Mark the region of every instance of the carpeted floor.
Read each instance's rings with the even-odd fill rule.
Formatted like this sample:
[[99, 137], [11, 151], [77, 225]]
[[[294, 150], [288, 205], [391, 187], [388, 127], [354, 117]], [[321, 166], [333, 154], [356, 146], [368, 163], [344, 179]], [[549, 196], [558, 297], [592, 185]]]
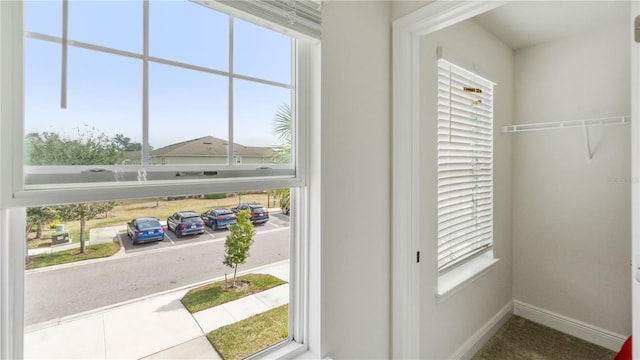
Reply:
[[617, 353], [607, 349], [530, 321], [518, 316], [513, 316], [471, 360], [605, 360], [612, 360]]

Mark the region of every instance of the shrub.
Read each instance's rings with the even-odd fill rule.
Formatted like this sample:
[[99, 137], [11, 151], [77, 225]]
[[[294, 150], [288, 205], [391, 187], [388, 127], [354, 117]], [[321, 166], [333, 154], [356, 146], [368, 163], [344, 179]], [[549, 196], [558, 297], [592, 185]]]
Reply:
[[227, 198], [227, 194], [225, 193], [216, 193], [212, 194], [204, 194], [204, 198], [207, 199], [211, 200], [214, 199], [223, 199]]
[[53, 222], [51, 222], [49, 226], [50, 228], [55, 230], [60, 223], [61, 221], [59, 217], [56, 217]]

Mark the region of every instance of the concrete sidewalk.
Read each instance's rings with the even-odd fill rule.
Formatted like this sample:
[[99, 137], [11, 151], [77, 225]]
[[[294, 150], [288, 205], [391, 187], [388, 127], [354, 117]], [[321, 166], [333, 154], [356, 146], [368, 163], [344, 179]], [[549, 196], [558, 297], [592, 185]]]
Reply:
[[[289, 285], [285, 284], [280, 286], [218, 306], [192, 314], [185, 309], [179, 299], [192, 287], [185, 287], [92, 311], [63, 318], [58, 324], [44, 328], [33, 326], [26, 330], [24, 338], [24, 359], [202, 359], [221, 359], [205, 337], [208, 332], [251, 316], [288, 303], [289, 297]], [[288, 260], [245, 271], [241, 273], [255, 273], [270, 274], [288, 282], [289, 278], [289, 261]]]
[[[126, 232], [127, 226], [125, 225], [119, 225], [117, 226], [111, 226], [99, 228], [94, 228], [90, 229], [89, 240], [86, 241], [86, 246], [110, 242], [119, 242], [119, 232]], [[28, 255], [31, 256], [45, 254], [73, 249], [79, 249], [80, 245], [79, 241], [72, 243], [64, 244], [32, 249], [28, 249]]]

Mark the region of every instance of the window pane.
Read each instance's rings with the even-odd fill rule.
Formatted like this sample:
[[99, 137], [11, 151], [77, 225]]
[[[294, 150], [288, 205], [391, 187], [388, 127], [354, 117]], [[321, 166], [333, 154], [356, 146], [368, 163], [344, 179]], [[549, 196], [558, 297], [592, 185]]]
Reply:
[[[249, 81], [234, 80], [234, 143], [238, 145], [234, 149], [234, 154], [242, 158], [242, 164], [283, 163], [289, 163], [291, 150], [291, 111], [287, 111], [291, 97], [291, 90]], [[289, 130], [279, 131], [278, 123], [288, 122]], [[278, 150], [285, 152], [282, 157], [277, 156]]]
[[234, 19], [234, 73], [278, 82], [286, 84], [291, 84], [291, 39], [290, 37], [268, 29], [238, 19]]
[[69, 1], [69, 39], [138, 53], [142, 53], [142, 32], [143, 6], [142, 1]]
[[62, 33], [62, 1], [24, 1], [24, 29], [27, 31], [43, 33], [49, 35], [60, 37]]
[[207, 73], [160, 64], [151, 63], [149, 67], [149, 142], [153, 149], [150, 160], [151, 164], [228, 164], [228, 78]]
[[228, 72], [229, 42], [229, 16], [188, 1], [151, 1], [149, 5], [150, 20], [149, 51], [151, 56], [162, 58], [215, 69]]
[[[168, 228], [164, 221], [177, 211], [192, 210], [201, 215], [211, 209], [233, 209], [241, 204], [249, 206], [275, 204], [280, 198], [273, 189], [255, 191], [166, 198], [134, 199], [115, 202], [72, 204], [61, 206], [27, 208], [27, 240], [28, 256], [24, 278], [24, 357], [28, 359], [92, 359], [96, 358], [141, 359], [153, 355], [157, 358], [189, 358], [189, 346], [182, 345], [195, 339], [201, 340], [202, 358], [220, 358], [205, 336], [210, 335], [217, 347], [221, 342], [231, 345], [220, 352], [227, 358], [243, 358], [273, 343], [287, 339], [289, 291], [295, 284], [289, 284], [291, 231], [290, 218], [276, 206], [255, 212], [254, 235], [246, 261], [238, 265], [236, 290], [249, 288], [254, 295], [241, 298], [235, 297], [243, 292], [223, 288], [234, 280], [234, 269], [225, 263], [225, 241], [231, 231], [228, 227], [237, 222], [237, 216], [204, 216], [202, 221], [207, 223], [202, 233], [182, 234], [177, 226]], [[233, 340], [220, 329], [227, 325], [238, 327], [243, 320], [251, 322], [235, 332], [241, 339]], [[163, 226], [148, 228], [133, 221], [140, 218], [158, 218]], [[86, 254], [81, 254], [81, 213], [86, 221]], [[70, 339], [78, 339], [89, 346], [70, 346]], [[209, 292], [203, 285], [213, 285]], [[220, 316], [221, 309], [228, 315]]]
[[25, 39], [25, 135], [35, 133], [42, 135], [45, 132], [57, 134], [63, 142], [58, 142], [53, 137], [40, 136], [42, 142], [30, 143], [36, 147], [28, 146], [24, 164], [45, 165], [68, 165], [119, 164], [124, 158], [121, 153], [103, 156], [107, 151], [98, 156], [92, 157], [91, 149], [101, 146], [95, 142], [103, 137], [110, 139], [107, 143], [118, 143], [123, 146], [116, 149], [124, 151], [131, 150], [126, 143], [126, 138], [139, 144], [141, 140], [141, 64], [139, 60], [71, 47], [69, 51], [67, 109], [60, 109], [60, 45], [37, 40]]

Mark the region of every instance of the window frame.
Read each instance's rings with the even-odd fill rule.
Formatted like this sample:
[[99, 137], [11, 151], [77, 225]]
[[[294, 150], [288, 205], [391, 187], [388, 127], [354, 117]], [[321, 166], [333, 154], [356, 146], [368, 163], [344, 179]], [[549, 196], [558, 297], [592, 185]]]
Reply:
[[[493, 137], [494, 115], [494, 88], [496, 83], [441, 57], [437, 61], [438, 70], [437, 137], [438, 179], [437, 183], [438, 203], [438, 265], [440, 278], [446, 273], [482, 254], [491, 250], [493, 246], [493, 223], [494, 201], [493, 183], [494, 171], [493, 165], [494, 145]], [[472, 212], [471, 219], [466, 219], [468, 210], [457, 205], [469, 205]], [[475, 229], [469, 230], [472, 218], [476, 218]], [[466, 199], [469, 195], [464, 192], [471, 189], [471, 200]], [[471, 166], [471, 174], [467, 174], [466, 166]], [[459, 254], [461, 243], [465, 252]], [[484, 234], [477, 234], [480, 229], [486, 230]], [[469, 233], [476, 233], [472, 237], [468, 237]], [[457, 200], [462, 196], [464, 200]], [[455, 204], [450, 201], [455, 199]]]
[[[494, 144], [493, 139], [493, 105], [495, 101], [493, 97], [495, 83], [474, 72], [464, 68], [442, 57], [442, 48], [437, 48], [437, 66], [440, 66], [439, 62], [443, 60], [460, 71], [468, 73], [478, 78], [487, 83], [492, 87], [491, 96], [491, 127], [490, 131], [491, 147], [490, 151], [491, 155], [491, 178], [489, 182], [491, 189], [491, 203], [489, 224], [491, 232], [491, 239], [489, 245], [467, 256], [455, 260], [445, 267], [438, 267], [437, 282], [437, 287], [435, 295], [438, 302], [444, 301], [468, 284], [479, 278], [491, 269], [500, 260], [494, 257], [493, 246], [493, 215], [494, 209], [493, 178], [494, 174], [493, 163]], [[437, 250], [439, 256], [440, 250], [440, 215], [438, 215], [438, 243]], [[438, 183], [437, 183], [438, 195], [440, 188], [440, 162], [438, 161]], [[436, 151], [439, 159], [441, 154], [439, 147]], [[440, 204], [439, 197], [437, 201], [438, 207]], [[440, 102], [438, 101], [436, 106], [440, 107]], [[438, 80], [441, 78], [438, 72]]]
[[[319, 319], [314, 314], [319, 313], [320, 304], [308, 295], [319, 290], [319, 249], [313, 244], [319, 242], [320, 185], [319, 78], [320, 66], [320, 40], [302, 36], [297, 49], [298, 62], [293, 63], [297, 76], [295, 104], [291, 104], [298, 118], [298, 177], [243, 178], [233, 182], [190, 180], [171, 184], [117, 185], [100, 187], [73, 187], [50, 190], [37, 190], [23, 191], [22, 157], [11, 154], [22, 154], [23, 122], [24, 116], [23, 101], [23, 59], [22, 2], [0, 2], [0, 36], [3, 46], [0, 55], [0, 150], [0, 167], [9, 170], [0, 172], [0, 358], [21, 358], [23, 354], [24, 320], [24, 268], [25, 250], [24, 243], [10, 239], [25, 239], [26, 206], [140, 198], [177, 195], [188, 193], [204, 193], [292, 187], [292, 207], [297, 210], [291, 214], [291, 236], [298, 240], [292, 240], [290, 252], [290, 283], [295, 284], [290, 291], [289, 340], [254, 354], [255, 358], [265, 356], [280, 358], [294, 356], [311, 351], [310, 344], [319, 344]], [[231, 16], [251, 21], [257, 18], [235, 11], [226, 12]], [[266, 22], [270, 28], [281, 28], [275, 24]], [[291, 30], [283, 30], [284, 33], [291, 34]]]
[[[115, 197], [121, 188], [130, 186], [141, 190], [146, 194], [152, 194], [149, 188], [169, 188], [174, 184], [176, 189], [184, 185], [213, 189], [220, 192], [230, 191], [236, 188], [240, 191], [256, 189], [251, 183], [270, 183], [269, 188], [305, 186], [306, 182], [306, 166], [305, 162], [307, 147], [303, 135], [306, 130], [306, 123], [297, 118], [292, 124], [291, 164], [244, 164], [240, 155], [234, 155], [233, 148], [235, 141], [233, 134], [233, 81], [246, 80], [254, 83], [289, 89], [292, 93], [291, 106], [292, 112], [297, 115], [304, 113], [308, 101], [302, 94], [305, 81], [297, 76], [309, 70], [304, 65], [309, 63], [304, 57], [310, 51], [303, 49], [318, 41], [305, 34], [297, 33], [283, 26], [271, 23], [256, 16], [238, 10], [232, 6], [235, 2], [231, 3], [189, 0], [189, 2], [226, 14], [229, 18], [229, 63], [233, 63], [233, 37], [234, 19], [250, 22], [291, 37], [291, 84], [286, 84], [236, 73], [231, 65], [226, 71], [150, 56], [146, 45], [139, 54], [94, 44], [75, 41], [64, 36], [58, 37], [24, 31], [24, 37], [61, 44], [64, 48], [70, 46], [140, 60], [143, 66], [140, 74], [143, 88], [142, 137], [143, 148], [148, 141], [149, 116], [148, 112], [148, 64], [153, 63], [168, 65], [183, 69], [220, 75], [228, 78], [229, 108], [228, 118], [230, 145], [226, 164], [168, 165], [151, 165], [148, 151], [142, 151], [141, 165], [36, 166], [26, 166], [20, 157], [14, 157], [12, 164], [14, 178], [11, 184], [13, 191], [12, 198], [17, 199], [24, 205], [33, 205], [42, 197], [61, 195], [68, 198], [78, 191], [88, 188], [98, 188], [109, 198]], [[145, 9], [143, 14], [145, 26], [148, 26], [149, 9], [148, 0], [139, 0]], [[24, 143], [13, 142], [13, 153], [24, 154]], [[23, 129], [17, 127], [12, 129], [15, 139], [25, 137]], [[48, 176], [71, 178], [71, 182], [57, 181], [48, 182]], [[25, 181], [27, 176], [40, 180], [30, 185]], [[249, 10], [260, 2], [251, 2], [245, 10]], [[176, 172], [189, 175], [176, 179]], [[17, 49], [21, 54], [25, 49], [21, 43]], [[142, 185], [139, 180], [141, 172], [145, 175]], [[24, 111], [18, 116], [24, 119]], [[25, 73], [22, 66], [19, 73]], [[148, 31], [143, 34], [148, 39]], [[176, 195], [169, 190], [168, 195]], [[119, 182], [114, 175], [123, 180]]]

